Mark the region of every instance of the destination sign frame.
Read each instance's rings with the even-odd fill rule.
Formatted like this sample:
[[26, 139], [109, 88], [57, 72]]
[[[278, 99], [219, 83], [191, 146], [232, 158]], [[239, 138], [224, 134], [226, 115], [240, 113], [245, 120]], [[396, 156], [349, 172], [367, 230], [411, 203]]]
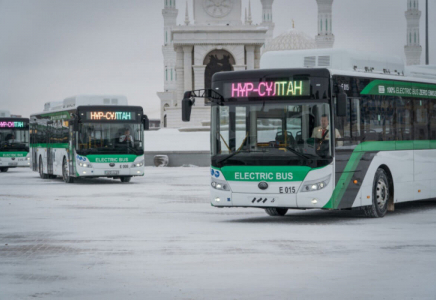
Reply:
[[234, 82], [226, 82], [224, 85], [224, 93], [226, 98], [232, 98], [236, 99], [245, 98], [259, 98], [300, 97], [306, 97], [310, 96], [310, 79], [288, 79], [286, 80], [264, 81], [254, 82], [256, 81]]
[[127, 111], [109, 110], [96, 110], [92, 111], [87, 111], [84, 119], [94, 121], [135, 121], [137, 118], [137, 113], [134, 111]]
[[29, 126], [28, 122], [20, 121], [10, 121], [0, 120], [0, 129], [28, 129], [29, 127]]

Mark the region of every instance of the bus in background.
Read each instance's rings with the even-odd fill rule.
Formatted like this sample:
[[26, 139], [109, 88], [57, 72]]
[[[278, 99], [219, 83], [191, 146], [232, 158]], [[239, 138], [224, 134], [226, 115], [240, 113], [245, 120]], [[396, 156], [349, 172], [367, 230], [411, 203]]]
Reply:
[[189, 121], [195, 98], [207, 98], [211, 104], [211, 204], [216, 207], [249, 207], [264, 208], [270, 216], [284, 216], [289, 209], [317, 209], [339, 210], [362, 209], [368, 217], [382, 217], [399, 202], [436, 198], [436, 80], [406, 76], [407, 71], [401, 59], [334, 49], [269, 52], [262, 55], [261, 70], [216, 73], [213, 77], [212, 89], [186, 92], [182, 104], [182, 121]]
[[10, 111], [0, 110], [0, 172], [7, 172], [9, 168], [24, 167], [30, 167], [29, 148], [29, 119], [13, 116], [11, 116]]
[[43, 112], [31, 115], [30, 120], [30, 143], [33, 171], [39, 172], [40, 177], [44, 179], [61, 176], [66, 183], [73, 183], [76, 178], [93, 178], [104, 177], [119, 179], [123, 182], [129, 182], [133, 176], [144, 176], [144, 130], [148, 130], [148, 118], [143, 113], [142, 107], [134, 106], [128, 106], [126, 96], [76, 96], [57, 102], [46, 103]]

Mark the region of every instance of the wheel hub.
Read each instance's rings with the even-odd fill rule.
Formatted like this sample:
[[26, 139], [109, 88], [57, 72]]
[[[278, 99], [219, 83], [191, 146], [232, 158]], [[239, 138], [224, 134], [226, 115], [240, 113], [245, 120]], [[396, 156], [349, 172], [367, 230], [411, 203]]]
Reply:
[[387, 186], [386, 182], [382, 179], [379, 179], [379, 180], [377, 183], [376, 193], [377, 203], [380, 209], [384, 207], [388, 197], [388, 193]]

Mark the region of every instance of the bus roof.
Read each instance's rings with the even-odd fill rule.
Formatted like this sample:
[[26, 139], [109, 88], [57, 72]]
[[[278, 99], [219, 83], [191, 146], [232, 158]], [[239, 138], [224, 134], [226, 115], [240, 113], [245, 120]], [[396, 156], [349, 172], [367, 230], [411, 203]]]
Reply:
[[5, 118], [10, 117], [10, 111], [6, 110], [0, 110], [0, 117]]
[[429, 66], [425, 67], [421, 66], [406, 67], [402, 59], [397, 56], [391, 56], [352, 50], [338, 49], [311, 49], [309, 50], [299, 50], [277, 51], [268, 52], [262, 55], [260, 66], [261, 69], [285, 69], [304, 68], [324, 68], [329, 69], [332, 75], [340, 75], [366, 77], [408, 81], [436, 83], [436, 66]]
[[40, 114], [73, 110], [80, 106], [127, 106], [128, 102], [126, 97], [121, 95], [79, 95], [64, 99], [63, 101], [58, 101], [48, 102], [44, 104], [44, 110]]

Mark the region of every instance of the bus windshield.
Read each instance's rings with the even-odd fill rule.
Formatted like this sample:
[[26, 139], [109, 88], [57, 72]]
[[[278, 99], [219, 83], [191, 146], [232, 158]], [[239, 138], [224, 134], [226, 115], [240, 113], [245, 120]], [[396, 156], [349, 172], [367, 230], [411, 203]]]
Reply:
[[328, 103], [296, 104], [269, 104], [262, 102], [258, 104], [240, 104], [212, 107], [212, 117], [211, 144], [212, 164], [217, 167], [228, 165], [299, 165], [322, 166], [331, 162], [332, 152], [330, 145], [330, 107]]
[[0, 128], [0, 151], [15, 151], [20, 150], [25, 151], [29, 151], [29, 133], [28, 128], [18, 129], [12, 129]]
[[76, 148], [78, 153], [85, 155], [90, 154], [130, 154], [143, 155], [143, 125], [141, 124], [101, 123], [80, 123]]

